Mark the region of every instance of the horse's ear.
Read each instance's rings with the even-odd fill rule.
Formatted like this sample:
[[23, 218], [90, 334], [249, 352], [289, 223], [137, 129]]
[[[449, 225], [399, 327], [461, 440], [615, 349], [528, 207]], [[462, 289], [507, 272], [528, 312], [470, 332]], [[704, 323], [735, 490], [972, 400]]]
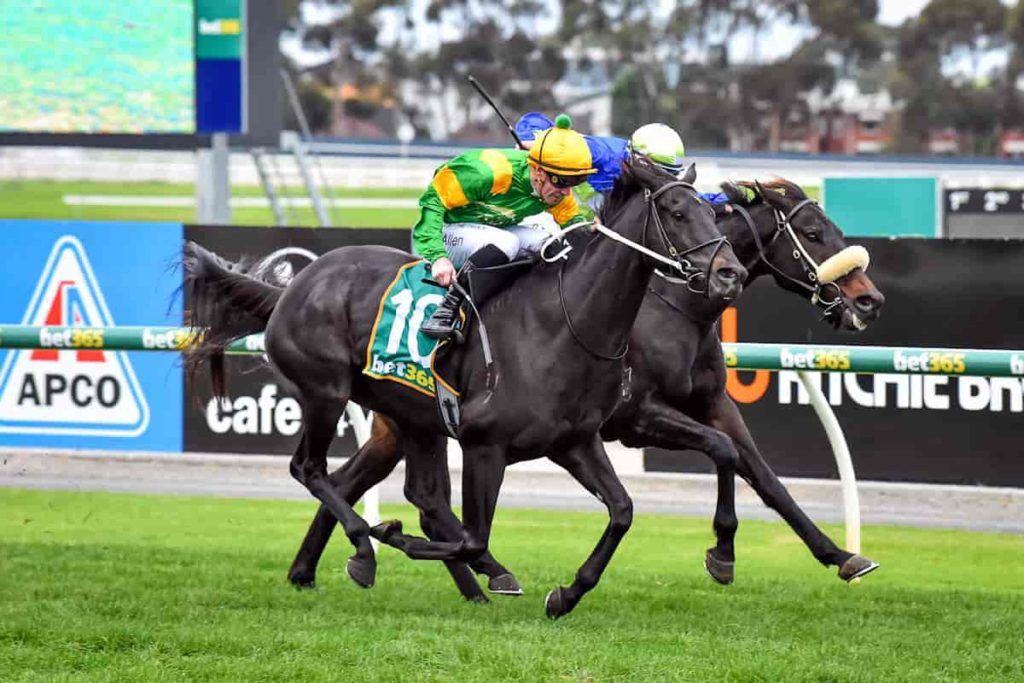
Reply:
[[782, 195], [773, 188], [767, 188], [755, 179], [754, 184], [758, 193], [768, 205], [778, 208]]
[[784, 211], [796, 200], [786, 191], [786, 186], [782, 183], [773, 183], [766, 186], [757, 181], [754, 181], [758, 191], [766, 202], [770, 205]]
[[746, 196], [743, 189], [733, 180], [726, 180], [720, 183], [720, 188], [725, 195], [727, 196], [730, 202], [736, 202], [743, 203]]
[[691, 185], [695, 182], [697, 175], [696, 171], [695, 162], [690, 164], [684, 172], [681, 178], [682, 181]]

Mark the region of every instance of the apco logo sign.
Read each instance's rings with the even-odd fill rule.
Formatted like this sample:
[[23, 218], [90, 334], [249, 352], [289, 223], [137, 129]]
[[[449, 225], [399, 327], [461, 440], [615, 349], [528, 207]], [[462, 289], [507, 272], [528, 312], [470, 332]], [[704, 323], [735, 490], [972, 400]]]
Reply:
[[0, 371], [0, 433], [45, 434], [133, 437], [145, 431], [149, 423], [149, 409], [126, 353], [103, 350], [103, 331], [89, 328], [113, 326], [113, 321], [81, 243], [73, 236], [63, 236], [55, 243], [21, 324], [36, 326], [67, 326], [81, 328], [62, 334], [43, 331], [39, 340], [40, 349], [10, 351]]

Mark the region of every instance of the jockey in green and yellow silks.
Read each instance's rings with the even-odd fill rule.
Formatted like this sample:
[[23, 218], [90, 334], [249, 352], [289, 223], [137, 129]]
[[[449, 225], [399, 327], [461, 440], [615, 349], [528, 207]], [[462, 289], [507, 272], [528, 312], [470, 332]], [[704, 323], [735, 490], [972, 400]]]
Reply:
[[[595, 172], [589, 148], [582, 135], [572, 129], [569, 117], [561, 114], [552, 127], [538, 134], [530, 151], [499, 149], [471, 150], [444, 164], [436, 170], [430, 185], [419, 201], [420, 217], [413, 229], [413, 250], [431, 263], [432, 277], [442, 286], [449, 286], [456, 277], [456, 268], [493, 266], [538, 250], [550, 235], [540, 227], [519, 224], [524, 218], [548, 211], [562, 227], [587, 219], [570, 190]], [[429, 338], [442, 339], [452, 336], [462, 298], [451, 289], [448, 295], [421, 329]], [[498, 249], [487, 249], [485, 260], [472, 257], [489, 244]]]

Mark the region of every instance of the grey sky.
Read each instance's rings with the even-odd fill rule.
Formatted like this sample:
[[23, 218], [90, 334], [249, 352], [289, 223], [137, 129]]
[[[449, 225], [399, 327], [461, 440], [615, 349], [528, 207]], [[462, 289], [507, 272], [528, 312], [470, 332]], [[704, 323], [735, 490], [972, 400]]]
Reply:
[[928, 0], [879, 0], [879, 22], [891, 25], [897, 25], [903, 22], [907, 18], [918, 14], [923, 8], [927, 4]]

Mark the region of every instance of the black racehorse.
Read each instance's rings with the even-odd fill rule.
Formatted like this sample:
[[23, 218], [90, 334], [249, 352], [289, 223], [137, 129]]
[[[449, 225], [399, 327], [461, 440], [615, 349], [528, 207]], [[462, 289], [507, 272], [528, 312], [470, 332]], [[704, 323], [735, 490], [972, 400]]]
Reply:
[[[623, 400], [602, 428], [601, 437], [638, 447], [656, 446], [675, 450], [691, 449], [707, 453], [718, 469], [719, 497], [714, 522], [718, 545], [708, 550], [705, 565], [710, 575], [721, 583], [731, 583], [734, 575], [734, 539], [737, 523], [733, 507], [733, 471], [738, 472], [770, 507], [784, 518], [823, 565], [839, 567], [839, 578], [849, 581], [876, 569], [876, 562], [841, 549], [808, 518], [761, 456], [737, 407], [725, 390], [726, 370], [715, 324], [727, 304], [694, 295], [667, 278], [653, 278], [631, 335], [624, 380]], [[877, 318], [885, 300], [866, 274], [867, 254], [861, 247], [848, 247], [839, 228], [798, 186], [783, 179], [765, 185], [746, 183], [746, 191], [735, 185], [724, 186], [735, 210], [718, 223], [748, 273], [747, 282], [768, 274], [783, 288], [809, 300], [822, 309], [825, 322], [854, 332]], [[402, 458], [393, 420], [376, 413], [372, 438], [331, 478], [338, 478], [339, 492], [352, 502], [389, 474]], [[334, 527], [334, 518], [321, 507], [290, 570], [289, 579], [298, 586], [314, 584], [316, 566]], [[473, 568], [490, 576], [492, 592], [518, 594], [518, 585], [507, 570], [487, 555], [473, 564]], [[446, 490], [428, 504], [428, 511], [449, 504]]]
[[[693, 167], [679, 182], [644, 161], [628, 163], [610, 198], [599, 234], [576, 235], [576, 246], [563, 261], [539, 264], [490, 300], [480, 312], [489, 324], [495, 371], [484, 362], [478, 337], [469, 332], [466, 343], [444, 356], [446, 377], [461, 391], [461, 422], [458, 435], [464, 451], [462, 528], [452, 513], [434, 505], [423, 529], [432, 540], [414, 537], [387, 523], [375, 528], [372, 535], [417, 559], [444, 559], [464, 594], [483, 598], [464, 562], [476, 560], [486, 552], [495, 506], [506, 466], [514, 462], [547, 456], [559, 464], [605, 504], [611, 517], [604, 534], [571, 585], [550, 591], [544, 609], [551, 618], [567, 614], [597, 582], [631, 523], [632, 503], [609, 462], [598, 432], [620, 398], [624, 349], [655, 267], [667, 268], [717, 302], [736, 297], [747, 274], [716, 227], [712, 211], [693, 189]], [[370, 529], [326, 474], [326, 453], [343, 409], [349, 399], [393, 419], [410, 474], [409, 494], [417, 505], [444, 498], [449, 484], [443, 463], [445, 430], [432, 399], [395, 383], [374, 380], [361, 373], [380, 299], [400, 267], [416, 259], [410, 254], [383, 247], [345, 247], [328, 252], [302, 271], [282, 291], [190, 243], [185, 256], [186, 285], [192, 297], [191, 324], [206, 331], [202, 342], [186, 356], [192, 370], [209, 359], [215, 392], [224, 394], [223, 348], [228, 341], [265, 328], [266, 352], [272, 366], [303, 409], [303, 433], [289, 470], [338, 520], [356, 550], [347, 567], [350, 577], [365, 588], [374, 584], [376, 565]]]

